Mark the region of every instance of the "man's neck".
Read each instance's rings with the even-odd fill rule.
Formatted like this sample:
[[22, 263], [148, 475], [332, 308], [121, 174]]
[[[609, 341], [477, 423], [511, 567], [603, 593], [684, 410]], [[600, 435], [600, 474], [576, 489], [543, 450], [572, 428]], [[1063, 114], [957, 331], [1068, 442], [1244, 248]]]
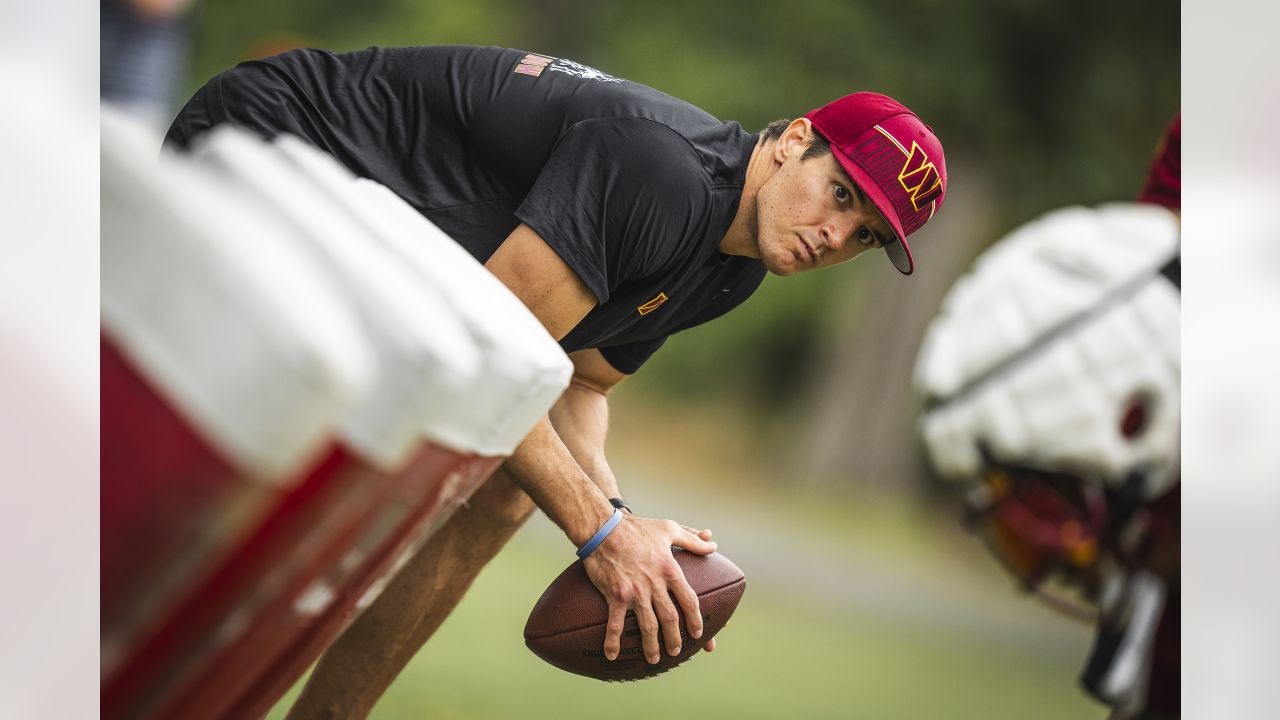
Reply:
[[775, 140], [765, 140], [763, 133], [752, 151], [748, 164], [741, 197], [736, 214], [728, 230], [719, 244], [719, 251], [725, 254], [759, 258], [759, 253], [756, 238], [757, 231], [756, 220], [757, 196], [760, 188], [775, 168], [770, 153]]

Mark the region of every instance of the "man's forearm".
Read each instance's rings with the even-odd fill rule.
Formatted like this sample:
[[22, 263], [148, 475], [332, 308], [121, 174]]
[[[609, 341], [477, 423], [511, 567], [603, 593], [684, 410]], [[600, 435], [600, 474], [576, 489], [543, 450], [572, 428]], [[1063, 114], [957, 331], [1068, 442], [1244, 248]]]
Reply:
[[549, 418], [556, 432], [570, 452], [581, 469], [585, 472], [607, 497], [620, 497], [621, 493], [615, 476], [607, 461], [604, 450], [609, 418], [607, 399], [604, 391], [576, 378], [549, 413]]
[[587, 541], [612, 514], [612, 510], [603, 491], [581, 467], [552, 425], [550, 418], [544, 415], [504, 464], [504, 468], [539, 507], [564, 531], [571, 541], [580, 546]]

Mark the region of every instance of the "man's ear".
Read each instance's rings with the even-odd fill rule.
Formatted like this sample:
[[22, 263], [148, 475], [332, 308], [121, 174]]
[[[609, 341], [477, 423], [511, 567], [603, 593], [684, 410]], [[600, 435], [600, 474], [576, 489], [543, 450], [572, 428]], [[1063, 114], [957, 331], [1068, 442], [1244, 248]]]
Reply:
[[802, 117], [794, 120], [789, 124], [775, 144], [774, 151], [774, 159], [780, 164], [792, 156], [799, 157], [807, 148], [813, 132], [811, 121]]

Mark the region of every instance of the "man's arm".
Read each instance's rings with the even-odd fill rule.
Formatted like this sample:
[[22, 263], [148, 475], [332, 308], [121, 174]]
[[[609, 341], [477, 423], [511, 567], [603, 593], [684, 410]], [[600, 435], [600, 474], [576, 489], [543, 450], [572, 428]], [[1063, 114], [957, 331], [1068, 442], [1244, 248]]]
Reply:
[[[608, 427], [609, 413], [607, 398], [611, 389], [628, 376], [614, 368], [597, 349], [588, 349], [569, 354], [575, 369], [570, 386], [551, 410], [549, 416], [555, 430], [582, 469], [608, 498], [623, 497], [619, 485], [604, 452]], [[706, 541], [712, 540], [712, 531], [683, 528]], [[715, 638], [709, 638], [703, 648], [709, 652], [715, 650]]]
[[616, 479], [605, 457], [604, 450], [609, 418], [607, 397], [612, 388], [627, 377], [607, 362], [597, 349], [572, 352], [570, 358], [574, 365], [574, 374], [569, 387], [550, 411], [549, 416], [553, 426], [583, 471], [588, 475], [607, 497], [621, 497], [621, 493]]
[[[642, 644], [648, 662], [655, 663], [659, 660], [658, 631], [661, 627], [670, 655], [680, 652], [679, 616], [670, 596], [674, 596], [684, 613], [689, 631], [694, 638], [702, 636], [702, 620], [696, 596], [669, 551], [672, 545], [701, 554], [713, 552], [717, 546], [691, 529], [670, 521], [627, 516], [585, 562], [588, 574], [609, 603], [609, 619], [603, 652], [610, 659], [617, 658], [626, 611], [634, 611], [642, 634]], [[595, 479], [600, 478], [608, 492], [616, 491], [616, 482], [603, 459], [603, 442], [608, 423], [603, 391], [594, 399], [577, 391], [596, 392], [581, 384], [558, 414], [578, 452], [571, 452], [547, 415], [541, 419], [503, 466], [542, 510], [580, 547], [612, 516], [613, 508]], [[531, 227], [521, 224], [486, 263], [487, 268], [517, 296], [558, 340], [568, 333], [595, 306], [595, 297], [580, 278]], [[587, 375], [578, 379], [606, 391], [621, 378], [590, 361], [596, 356], [579, 356]], [[581, 456], [589, 468], [582, 467], [574, 455]]]

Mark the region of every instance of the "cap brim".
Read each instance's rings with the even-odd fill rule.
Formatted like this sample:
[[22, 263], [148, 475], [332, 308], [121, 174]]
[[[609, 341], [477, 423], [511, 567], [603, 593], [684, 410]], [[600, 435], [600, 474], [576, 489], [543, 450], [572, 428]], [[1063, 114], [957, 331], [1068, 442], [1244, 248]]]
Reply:
[[900, 220], [892, 204], [871, 176], [837, 147], [832, 146], [833, 154], [841, 166], [881, 214], [890, 226], [895, 237], [890, 239], [884, 244], [883, 248], [890, 261], [899, 272], [908, 276], [914, 272], [914, 261]]

